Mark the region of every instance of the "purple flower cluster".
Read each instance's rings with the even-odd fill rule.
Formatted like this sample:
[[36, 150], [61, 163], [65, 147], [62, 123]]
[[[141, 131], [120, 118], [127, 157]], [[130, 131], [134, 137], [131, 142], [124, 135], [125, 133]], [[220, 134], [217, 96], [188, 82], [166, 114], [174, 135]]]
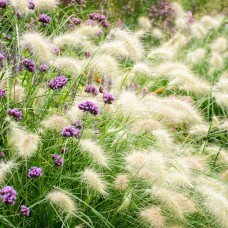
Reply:
[[68, 83], [68, 79], [66, 77], [62, 76], [58, 76], [50, 80], [49, 85], [49, 86], [52, 90], [61, 89]]
[[161, 21], [163, 22], [165, 26], [171, 26], [172, 28], [174, 21], [176, 15], [175, 14], [174, 8], [173, 10], [171, 3], [167, 1], [157, 1], [149, 10], [148, 16], [153, 20], [158, 22]]
[[99, 92], [102, 93], [104, 92], [104, 87], [101, 85], [99, 88]]
[[96, 115], [94, 116], [99, 115], [100, 111], [97, 105], [91, 101], [87, 100], [88, 101], [81, 102], [78, 106], [78, 108], [84, 112], [89, 112], [91, 114]]
[[109, 27], [109, 24], [107, 20], [105, 15], [93, 13], [92, 13], [90, 14], [89, 15], [89, 19], [92, 20], [99, 22], [102, 26], [102, 27], [107, 28]]
[[12, 109], [8, 109], [7, 111], [8, 115], [9, 115], [15, 118], [16, 121], [18, 121], [22, 119], [22, 112], [20, 111], [16, 108]]
[[98, 94], [98, 91], [95, 86], [91, 85], [87, 85], [84, 91], [87, 93], [91, 94], [95, 96]]
[[80, 136], [80, 130], [73, 126], [70, 126], [66, 127], [62, 130], [61, 135], [64, 137], [74, 137], [79, 138]]
[[15, 204], [17, 192], [12, 188], [14, 187], [8, 186], [4, 187], [0, 192], [0, 194], [2, 198], [4, 203], [11, 205], [14, 205]]
[[25, 205], [21, 205], [21, 212], [22, 216], [29, 217], [30, 213], [30, 208], [26, 207]]
[[2, 61], [6, 58], [5, 57], [1, 52], [0, 54], [0, 61]]
[[79, 18], [77, 18], [73, 16], [71, 19], [72, 24], [77, 25], [81, 24], [82, 20]]
[[88, 51], [87, 51], [84, 53], [86, 58], [89, 58], [91, 55], [92, 54]]
[[30, 72], [34, 72], [36, 69], [36, 67], [35, 62], [27, 58], [22, 60], [22, 64], [25, 68], [27, 70]]
[[79, 121], [76, 121], [72, 124], [74, 125], [76, 129], [81, 130], [82, 130], [83, 126], [82, 122], [78, 120]]
[[42, 176], [42, 170], [43, 172], [42, 168], [36, 167], [31, 167], [28, 172], [28, 176], [29, 178], [33, 178], [33, 177], [37, 178], [41, 176]]
[[0, 159], [4, 158], [5, 156], [4, 152], [2, 151], [0, 151]]
[[83, 0], [76, 0], [77, 4], [81, 5], [83, 2]]
[[0, 100], [5, 94], [5, 90], [1, 89], [0, 90]]
[[64, 160], [60, 155], [56, 154], [51, 154], [51, 156], [54, 160], [55, 164], [58, 166], [62, 166], [64, 162]]
[[96, 21], [92, 20], [88, 19], [90, 20], [86, 20], [85, 23], [86, 25], [93, 26], [97, 25]]
[[8, 4], [8, 0], [0, 0], [0, 8], [6, 8], [7, 4]]
[[48, 65], [44, 64], [41, 64], [39, 67], [39, 71], [42, 72], [46, 72], [48, 69], [49, 68]]
[[29, 0], [28, 4], [28, 8], [32, 10], [36, 9], [35, 8], [35, 4], [34, 0]]
[[38, 21], [43, 23], [45, 25], [49, 24], [51, 20], [51, 19], [48, 15], [44, 14], [40, 14], [38, 18]]
[[59, 55], [61, 51], [62, 50], [58, 47], [53, 47], [52, 50], [55, 55]]
[[111, 93], [105, 92], [103, 94], [103, 100], [105, 104], [112, 104], [114, 102], [115, 98]]

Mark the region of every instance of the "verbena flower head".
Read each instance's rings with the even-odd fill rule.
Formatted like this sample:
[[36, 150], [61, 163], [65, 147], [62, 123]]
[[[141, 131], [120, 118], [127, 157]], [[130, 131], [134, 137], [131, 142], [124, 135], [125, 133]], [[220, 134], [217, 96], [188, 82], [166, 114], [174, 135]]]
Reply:
[[25, 68], [27, 70], [30, 72], [34, 72], [36, 70], [36, 66], [34, 61], [31, 60], [26, 58], [27, 59], [22, 60], [22, 64]]
[[0, 159], [4, 158], [5, 156], [4, 152], [2, 151], [0, 151]]
[[10, 116], [14, 117], [16, 121], [18, 121], [22, 119], [22, 112], [20, 111], [16, 108], [12, 109], [8, 109], [7, 112]]
[[45, 25], [50, 23], [51, 19], [48, 15], [44, 14], [40, 14], [38, 18], [38, 21], [44, 23], [42, 24], [46, 24]]
[[76, 0], [77, 4], [81, 5], [83, 2], [83, 0]]
[[80, 130], [76, 128], [73, 126], [67, 126], [69, 127], [65, 127], [61, 133], [62, 136], [65, 137], [74, 137], [79, 138], [80, 136]]
[[71, 21], [74, 25], [78, 25], [81, 24], [82, 20], [79, 18], [73, 17], [72, 16]]
[[82, 130], [83, 126], [82, 122], [78, 120], [79, 121], [76, 121], [72, 124], [74, 125], [76, 129], [81, 130]]
[[104, 28], [108, 28], [109, 26], [109, 24], [105, 16], [101, 14], [92, 13], [90, 14], [89, 15], [89, 19], [92, 20], [99, 22]]
[[12, 188], [14, 187], [8, 186], [4, 187], [0, 192], [0, 194], [4, 203], [11, 205], [14, 205], [15, 204], [17, 192]]
[[88, 51], [87, 51], [84, 53], [86, 58], [89, 58], [91, 55], [92, 54]]
[[84, 91], [87, 93], [89, 93], [95, 96], [98, 94], [98, 91], [95, 86], [91, 85], [87, 85]]
[[56, 154], [51, 154], [51, 156], [54, 160], [55, 164], [58, 166], [63, 166], [64, 160], [60, 155]]
[[99, 88], [99, 93], [103, 93], [104, 91], [104, 87], [101, 85]]
[[39, 67], [39, 71], [42, 72], [46, 72], [48, 70], [49, 66], [45, 64], [41, 64]]
[[41, 176], [42, 176], [42, 172], [43, 172], [42, 168], [36, 167], [31, 167], [28, 172], [28, 176], [29, 178], [33, 178], [33, 177], [37, 178]]
[[0, 54], [0, 61], [2, 61], [6, 58], [5, 57], [1, 52]]
[[94, 116], [99, 115], [100, 111], [97, 105], [91, 101], [87, 100], [88, 101], [81, 102], [78, 106], [78, 108], [84, 112], [89, 112], [91, 114], [96, 115]]
[[50, 80], [49, 85], [49, 86], [52, 90], [61, 89], [68, 83], [68, 79], [66, 77], [62, 76], [58, 76], [55, 78]]
[[34, 0], [29, 0], [28, 4], [28, 8], [31, 10], [34, 10], [35, 8], [35, 4]]
[[92, 26], [96, 26], [97, 25], [96, 21], [92, 20], [88, 19], [90, 20], [88, 20], [84, 23], [86, 23], [86, 25]]
[[114, 102], [115, 98], [111, 93], [104, 92], [103, 95], [103, 100], [105, 104], [112, 104]]
[[0, 100], [5, 94], [5, 90], [1, 89], [0, 90]]
[[21, 208], [21, 212], [22, 216], [29, 217], [30, 213], [30, 208], [25, 206], [26, 205], [22, 205]]
[[0, 0], [0, 8], [6, 8], [7, 4], [8, 4], [8, 0]]

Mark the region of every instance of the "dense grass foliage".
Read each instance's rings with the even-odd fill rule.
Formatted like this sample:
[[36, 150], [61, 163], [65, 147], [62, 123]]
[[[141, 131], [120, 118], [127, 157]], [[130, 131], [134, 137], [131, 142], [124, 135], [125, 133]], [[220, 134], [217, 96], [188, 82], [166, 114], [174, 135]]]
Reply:
[[[199, 228], [204, 227], [227, 228], [228, 202], [227, 198], [228, 164], [228, 38], [227, 18], [221, 14], [197, 16], [184, 10], [178, 3], [168, 3], [169, 9], [151, 1], [72, 1], [38, 0], [33, 1], [21, 0], [0, 0], [0, 142], [0, 227], [75, 227], [120, 228], [135, 227]], [[149, 17], [146, 16], [150, 7], [154, 7]], [[162, 8], [166, 9], [158, 11], [156, 17], [154, 11]], [[189, 9], [189, 5], [183, 4]]]

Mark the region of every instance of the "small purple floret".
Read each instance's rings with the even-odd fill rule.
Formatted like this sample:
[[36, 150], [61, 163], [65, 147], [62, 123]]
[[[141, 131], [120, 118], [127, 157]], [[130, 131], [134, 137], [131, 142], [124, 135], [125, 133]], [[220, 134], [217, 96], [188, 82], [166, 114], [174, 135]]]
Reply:
[[79, 121], [76, 121], [72, 124], [74, 125], [76, 129], [81, 130], [82, 130], [83, 126], [82, 122], [78, 120]]
[[50, 80], [49, 85], [49, 86], [52, 90], [61, 89], [68, 83], [68, 79], [66, 77], [62, 76], [58, 76]]
[[42, 172], [43, 172], [42, 168], [36, 167], [31, 167], [28, 172], [28, 177], [30, 178], [34, 178], [32, 177], [37, 178], [41, 176], [42, 176]]
[[0, 100], [5, 94], [5, 90], [1, 89], [0, 90]]
[[78, 25], [81, 24], [82, 20], [79, 18], [73, 17], [72, 16], [71, 21], [74, 25]]
[[2, 151], [0, 151], [0, 159], [4, 158], [5, 156], [4, 152]]
[[29, 59], [23, 59], [22, 62], [22, 64], [25, 68], [27, 70], [30, 72], [34, 72], [36, 69], [36, 67], [35, 62]]
[[91, 114], [96, 115], [94, 116], [99, 115], [100, 111], [97, 105], [91, 101], [87, 100], [88, 101], [81, 102], [78, 106], [78, 108], [84, 112], [89, 112]]
[[34, 0], [29, 0], [28, 4], [28, 8], [31, 10], [34, 10], [35, 8], [35, 4]]
[[50, 23], [51, 19], [48, 15], [44, 14], [40, 14], [38, 18], [38, 21], [44, 23], [45, 25]]
[[88, 51], [87, 51], [84, 53], [86, 58], [89, 58], [91, 55], [92, 54]]
[[58, 166], [62, 166], [64, 162], [64, 160], [60, 155], [56, 154], [51, 154], [51, 156], [54, 160], [55, 164]]
[[115, 98], [111, 93], [104, 92], [103, 95], [103, 100], [105, 104], [112, 104], [114, 102]]
[[29, 217], [30, 213], [30, 208], [25, 206], [26, 205], [22, 205], [21, 208], [21, 212], [22, 216]]
[[79, 138], [80, 136], [80, 130], [76, 128], [73, 126], [69, 126], [67, 127], [66, 127], [62, 130], [61, 135], [64, 137], [74, 137]]
[[18, 121], [22, 119], [22, 112], [20, 111], [16, 108], [12, 109], [8, 109], [7, 111], [8, 115], [9, 115], [15, 118], [16, 121]]
[[48, 70], [49, 66], [45, 64], [41, 64], [39, 67], [39, 71], [42, 72], [46, 72]]
[[8, 0], [0, 0], [0, 8], [6, 8], [7, 4], [8, 4]]
[[87, 85], [84, 91], [87, 93], [89, 93], [95, 96], [98, 94], [98, 91], [95, 86], [91, 85]]
[[14, 187], [8, 186], [4, 187], [0, 192], [0, 196], [2, 197], [3, 202], [10, 205], [14, 205], [15, 204], [17, 192], [12, 188]]

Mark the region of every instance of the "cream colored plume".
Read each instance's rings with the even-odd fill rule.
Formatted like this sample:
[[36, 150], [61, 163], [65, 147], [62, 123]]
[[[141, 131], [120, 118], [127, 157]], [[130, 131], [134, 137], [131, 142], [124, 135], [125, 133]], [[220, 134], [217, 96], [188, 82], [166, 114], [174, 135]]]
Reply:
[[55, 66], [57, 69], [73, 74], [74, 77], [77, 77], [82, 73], [83, 69], [83, 64], [80, 60], [69, 57], [57, 57], [52, 63], [51, 61], [51, 65]]
[[118, 58], [122, 59], [126, 59], [130, 57], [128, 51], [122, 42], [117, 40], [112, 40], [114, 41], [106, 42], [103, 43], [98, 47], [97, 52], [99, 53], [103, 53], [110, 54], [115, 57]]
[[101, 146], [100, 147], [97, 143], [90, 139], [83, 139], [80, 141], [80, 145], [83, 151], [87, 153], [91, 158], [94, 163], [99, 165], [101, 166], [108, 167], [108, 158]]
[[59, 131], [63, 129], [65, 127], [69, 125], [69, 121], [66, 117], [59, 115], [53, 115], [51, 116], [50, 116], [46, 119], [45, 119], [40, 123], [43, 128], [46, 129], [50, 129]]
[[126, 165], [126, 169], [132, 176], [134, 178], [136, 177], [140, 179], [140, 178], [145, 180], [149, 182], [149, 183], [160, 184], [164, 182], [165, 174], [166, 176], [165, 167], [165, 158], [159, 153], [155, 151], [151, 152], [147, 152], [133, 151], [128, 155], [124, 158]]
[[29, 5], [28, 0], [9, 0], [10, 3], [17, 13], [18, 12], [19, 12], [24, 15], [28, 13], [29, 11], [28, 7]]
[[35, 3], [35, 11], [54, 11], [57, 7], [59, 3], [59, 0], [36, 0]]
[[10, 96], [11, 99], [17, 103], [21, 103], [24, 102], [25, 96], [26, 96], [24, 87], [20, 86], [22, 85], [16, 84], [12, 87], [11, 91]]
[[118, 75], [119, 71], [119, 65], [116, 59], [110, 55], [108, 54], [104, 54], [102, 55], [98, 55], [93, 58], [91, 62], [88, 66], [88, 69], [92, 72], [99, 72], [101, 75], [106, 76], [111, 75], [113, 76]]
[[214, 216], [219, 224], [221, 228], [227, 228], [228, 226], [228, 222], [227, 218], [228, 214], [228, 202], [227, 197], [220, 192], [210, 187], [205, 185], [202, 185], [198, 187], [198, 189], [203, 196], [205, 197], [205, 201], [203, 201], [203, 205], [204, 204], [206, 208], [205, 209], [210, 211]]
[[192, 65], [196, 65], [202, 63], [204, 61], [206, 53], [206, 50], [202, 48], [199, 48], [191, 52], [187, 53], [186, 58], [186, 62], [192, 64]]
[[151, 23], [148, 17], [146, 17], [142, 16], [138, 18], [138, 23], [139, 27], [144, 28], [142, 29], [148, 30], [152, 27]]
[[215, 96], [216, 103], [220, 106], [224, 108], [228, 108], [228, 93], [224, 93], [216, 92], [217, 93], [213, 93], [214, 98]]
[[26, 159], [33, 156], [36, 151], [37, 151], [39, 142], [39, 137], [37, 134], [28, 132], [27, 130], [22, 128], [22, 127], [15, 123], [11, 123], [10, 126], [10, 137], [9, 142], [11, 146], [17, 155]]
[[54, 54], [51, 51], [51, 43], [45, 37], [38, 33], [34, 32], [27, 32], [22, 36], [22, 40], [21, 42], [22, 48], [26, 48], [27, 49], [37, 58], [42, 62], [48, 62], [54, 58]]
[[221, 26], [224, 20], [224, 16], [223, 15], [213, 16], [214, 17], [207, 15], [203, 16], [200, 20], [200, 22], [204, 28], [208, 30], [215, 29], [219, 29]]
[[208, 32], [209, 31], [205, 29], [203, 25], [197, 22], [196, 22], [192, 24], [191, 29], [192, 36], [198, 39], [203, 39], [207, 36]]
[[154, 28], [153, 30], [152, 28], [151, 37], [158, 39], [162, 39], [163, 35], [162, 31], [158, 28]]
[[86, 168], [82, 173], [81, 177], [83, 182], [90, 188], [95, 191], [95, 192], [100, 194], [104, 196], [106, 196], [108, 195], [107, 190], [107, 184], [104, 180], [101, 174], [90, 168]]
[[0, 164], [0, 183], [1, 185], [3, 181], [4, 182], [7, 176], [7, 175], [11, 174], [13, 170], [16, 166], [16, 163], [13, 161], [9, 161], [5, 162], [1, 161]]
[[181, 193], [173, 192], [175, 191], [159, 188], [156, 188], [152, 189], [152, 197], [154, 196], [158, 198], [161, 202], [164, 208], [168, 209], [173, 216], [177, 216], [178, 218], [183, 219], [186, 212], [187, 213], [192, 213], [196, 211], [196, 207], [194, 202]]
[[214, 52], [213, 52], [211, 57], [210, 60], [210, 66], [212, 71], [218, 70], [222, 70], [224, 66], [224, 61], [222, 55], [218, 54], [220, 53]]
[[77, 35], [81, 36], [82, 35], [88, 37], [94, 38], [98, 36], [99, 32], [103, 31], [102, 30], [98, 25], [92, 26], [84, 24], [82, 24], [74, 30], [73, 31], [74, 34]]
[[73, 215], [77, 210], [76, 204], [75, 203], [71, 195], [67, 191], [63, 190], [53, 190], [46, 195], [46, 199], [51, 202], [54, 206], [58, 207], [60, 212], [63, 213], [65, 213], [69, 215]]
[[147, 208], [143, 209], [140, 213], [140, 217], [147, 222], [150, 227], [159, 228], [165, 227], [165, 217], [162, 215], [161, 210], [159, 207], [154, 206]]
[[90, 50], [94, 49], [94, 46], [91, 41], [89, 41], [88, 37], [84, 36], [86, 35], [79, 34], [72, 32], [70, 33], [66, 33], [58, 36], [53, 39], [53, 42], [56, 46], [61, 47], [72, 47], [76, 49], [81, 49], [89, 51]]
[[117, 176], [114, 183], [114, 188], [118, 190], [123, 191], [127, 189], [129, 185], [129, 179], [127, 175], [125, 174], [121, 174]]
[[220, 53], [224, 53], [227, 49], [228, 45], [227, 39], [224, 37], [220, 37], [218, 38], [212, 43], [211, 47], [212, 51]]
[[111, 30], [109, 36], [114, 38], [116, 40], [121, 41], [127, 50], [128, 50], [129, 54], [131, 60], [136, 61], [143, 59], [144, 55], [144, 49], [143, 45], [139, 39], [134, 33], [130, 31], [124, 30], [117, 28]]

